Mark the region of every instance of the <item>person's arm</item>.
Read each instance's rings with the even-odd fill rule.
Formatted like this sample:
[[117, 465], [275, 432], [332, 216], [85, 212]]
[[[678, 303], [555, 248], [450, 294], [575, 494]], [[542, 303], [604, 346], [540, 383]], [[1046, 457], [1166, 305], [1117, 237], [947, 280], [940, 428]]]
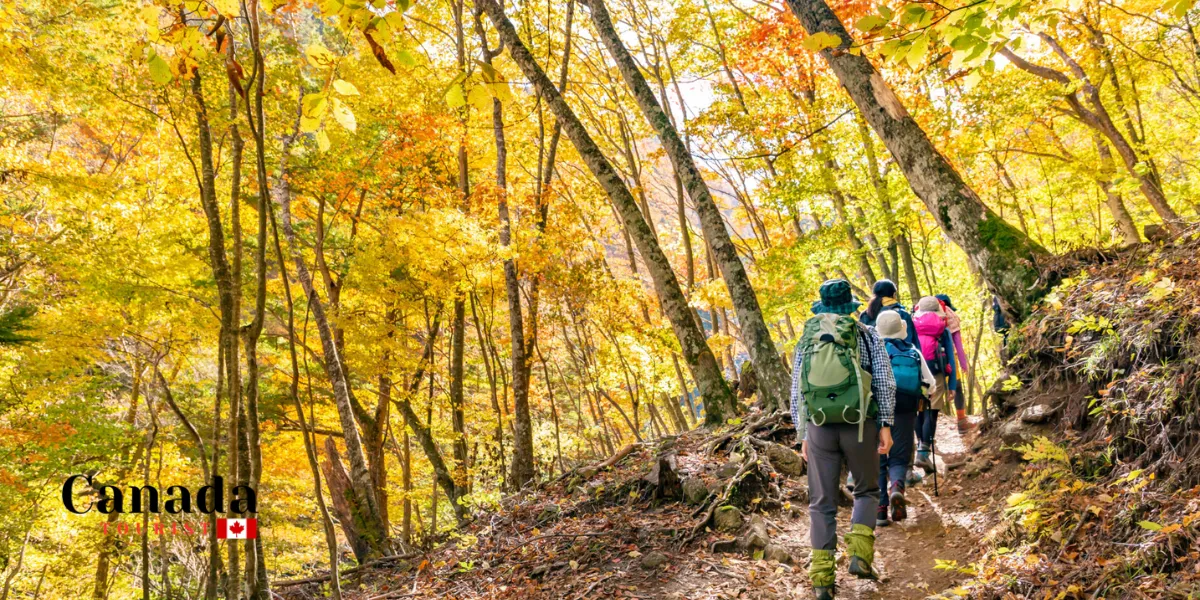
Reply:
[[798, 343], [794, 351], [794, 362], [792, 372], [790, 403], [791, 414], [796, 429], [797, 441], [804, 441], [806, 437], [807, 414], [801, 387], [803, 349]]
[[958, 361], [962, 368], [962, 375], [965, 376], [970, 369], [961, 336], [961, 329], [952, 333], [953, 343], [958, 357]]
[[[895, 380], [891, 368], [890, 359], [885, 346], [875, 330], [871, 328], [863, 328], [867, 351], [863, 354], [861, 362], [869, 360], [869, 364], [861, 365], [872, 374], [871, 388], [879, 408], [878, 420], [880, 427], [891, 427], [894, 420], [895, 398]], [[876, 368], [877, 364], [882, 368]]]

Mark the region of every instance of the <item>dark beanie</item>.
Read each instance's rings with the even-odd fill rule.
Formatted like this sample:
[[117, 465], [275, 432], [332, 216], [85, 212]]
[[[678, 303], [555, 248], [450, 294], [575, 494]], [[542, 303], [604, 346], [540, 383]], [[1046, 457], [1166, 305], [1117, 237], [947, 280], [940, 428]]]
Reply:
[[874, 296], [881, 297], [895, 297], [897, 293], [897, 289], [895, 283], [887, 279], [882, 279], [875, 283], [872, 290]]
[[952, 310], [957, 311], [957, 310], [952, 303], [950, 297], [946, 294], [937, 294], [935, 297]]

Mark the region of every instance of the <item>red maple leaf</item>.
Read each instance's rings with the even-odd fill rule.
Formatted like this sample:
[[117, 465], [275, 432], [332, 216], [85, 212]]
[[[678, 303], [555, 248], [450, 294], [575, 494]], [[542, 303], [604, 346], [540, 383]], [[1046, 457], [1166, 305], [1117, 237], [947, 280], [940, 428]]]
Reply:
[[236, 535], [240, 534], [245, 529], [243, 525], [239, 522], [235, 522], [228, 528], [232, 533]]

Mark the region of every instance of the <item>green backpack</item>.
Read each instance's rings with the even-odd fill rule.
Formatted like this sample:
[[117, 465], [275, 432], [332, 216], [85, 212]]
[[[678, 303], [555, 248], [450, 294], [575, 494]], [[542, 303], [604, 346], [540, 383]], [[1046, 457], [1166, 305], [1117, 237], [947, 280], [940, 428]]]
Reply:
[[814, 316], [805, 322], [800, 344], [803, 355], [800, 377], [800, 388], [803, 394], [809, 420], [816, 425], [848, 423], [859, 425], [859, 441], [862, 441], [863, 425], [867, 418], [874, 418], [877, 413], [877, 406], [870, 392], [871, 375], [861, 368], [857, 321], [851, 316], [825, 313]]

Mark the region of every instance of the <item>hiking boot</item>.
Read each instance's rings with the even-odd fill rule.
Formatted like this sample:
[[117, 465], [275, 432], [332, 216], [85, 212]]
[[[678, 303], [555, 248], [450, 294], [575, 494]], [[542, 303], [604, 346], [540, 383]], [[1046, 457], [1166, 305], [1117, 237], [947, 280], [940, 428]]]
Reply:
[[871, 567], [871, 562], [874, 556], [874, 545], [875, 537], [873, 529], [864, 524], [853, 524], [850, 531], [845, 537], [846, 551], [849, 556], [849, 572], [857, 577], [871, 579], [877, 578]]
[[957, 420], [957, 429], [960, 436], [966, 435], [977, 428], [976, 424], [972, 423], [965, 417]]
[[924, 449], [919, 449], [914, 462], [914, 466], [922, 469], [927, 472], [933, 472], [936, 468], [930, 449], [926, 448]]
[[925, 475], [922, 469], [910, 468], [906, 478], [907, 485], [911, 487], [920, 483], [923, 481]]
[[849, 562], [848, 571], [853, 575], [862, 579], [877, 580], [878, 576], [873, 570], [870, 564], [866, 560], [856, 556], [851, 556]]
[[814, 598], [817, 600], [834, 600], [834, 586], [823, 586], [821, 587], [814, 587], [813, 590]]
[[830, 595], [826, 597], [832, 598], [836, 576], [836, 570], [834, 550], [812, 549], [809, 567], [809, 577], [817, 597], [821, 599], [820, 591], [825, 590]]
[[891, 521], [888, 517], [888, 506], [879, 506], [877, 510], [877, 514], [876, 527], [885, 527], [890, 525]]
[[905, 520], [907, 518], [906, 503], [904, 492], [904, 488], [897, 482], [893, 482], [889, 487], [888, 498], [891, 509], [891, 520], [896, 522]]

